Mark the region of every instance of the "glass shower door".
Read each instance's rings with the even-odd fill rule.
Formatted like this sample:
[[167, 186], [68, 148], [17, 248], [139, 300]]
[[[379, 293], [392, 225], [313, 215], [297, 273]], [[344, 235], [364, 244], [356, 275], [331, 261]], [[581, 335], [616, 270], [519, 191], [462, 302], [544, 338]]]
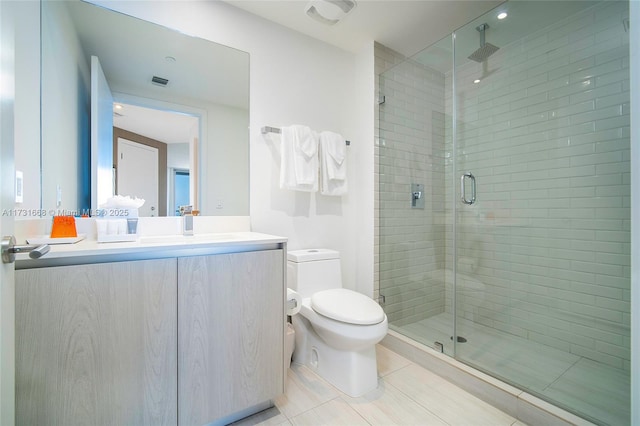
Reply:
[[[624, 23], [628, 2], [509, 2], [455, 32], [455, 70], [450, 76], [454, 90], [451, 102], [456, 117], [450, 149], [455, 157], [455, 174], [446, 184], [457, 200], [449, 208], [456, 221], [451, 238], [455, 260], [455, 358], [598, 423], [629, 424], [630, 314], [630, 288], [629, 83], [628, 37]], [[509, 14], [503, 21], [497, 18], [499, 11]]]
[[399, 63], [380, 75], [379, 88], [382, 96], [379, 111], [380, 118], [378, 152], [378, 187], [379, 287], [391, 328], [419, 342], [453, 355], [452, 331], [453, 319], [453, 273], [447, 266], [452, 266], [451, 252], [447, 248], [453, 220], [446, 206], [450, 199], [446, 192], [446, 182], [450, 179], [452, 159], [446, 148], [446, 138], [451, 129], [451, 110], [447, 111], [447, 101], [451, 92], [446, 86], [447, 75], [452, 69], [452, 37], [447, 37], [409, 60], [398, 59]]

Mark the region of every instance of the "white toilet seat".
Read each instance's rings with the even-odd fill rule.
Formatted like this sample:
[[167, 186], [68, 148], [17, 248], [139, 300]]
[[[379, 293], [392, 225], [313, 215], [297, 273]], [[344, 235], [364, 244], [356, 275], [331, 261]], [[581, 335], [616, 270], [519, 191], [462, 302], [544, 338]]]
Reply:
[[311, 306], [314, 311], [319, 314], [330, 319], [344, 323], [359, 325], [372, 325], [381, 323], [385, 319], [385, 314], [381, 306], [370, 298], [360, 293], [348, 289], [340, 288], [321, 291], [312, 295], [311, 300]]
[[301, 310], [298, 315], [303, 317], [311, 323], [314, 329], [325, 341], [330, 342], [332, 346], [342, 349], [348, 349], [361, 348], [367, 345], [373, 345], [382, 339], [387, 332], [388, 328], [388, 322], [385, 314], [382, 322], [376, 324], [366, 325], [353, 324], [339, 321], [332, 319], [320, 314], [313, 309], [311, 305], [311, 298], [304, 298], [302, 301]]

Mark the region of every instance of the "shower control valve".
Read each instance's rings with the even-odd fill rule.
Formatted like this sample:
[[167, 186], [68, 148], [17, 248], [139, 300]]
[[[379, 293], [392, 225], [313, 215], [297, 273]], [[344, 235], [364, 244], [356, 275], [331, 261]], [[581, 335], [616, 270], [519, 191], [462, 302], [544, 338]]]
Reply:
[[425, 205], [424, 196], [423, 198], [424, 190], [424, 184], [417, 184], [413, 183], [415, 184], [411, 184], [411, 208], [424, 209]]

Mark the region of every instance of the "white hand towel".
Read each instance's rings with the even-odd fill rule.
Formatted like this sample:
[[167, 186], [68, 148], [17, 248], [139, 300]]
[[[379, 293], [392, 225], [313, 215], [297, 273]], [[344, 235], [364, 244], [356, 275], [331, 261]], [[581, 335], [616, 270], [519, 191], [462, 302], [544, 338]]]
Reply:
[[296, 125], [290, 126], [282, 127], [281, 132], [281, 162], [280, 185], [281, 188], [301, 191], [314, 192], [318, 190], [318, 141], [317, 134], [306, 126]]
[[346, 144], [342, 135], [333, 132], [323, 131], [320, 136], [323, 149], [324, 150], [323, 159], [326, 160], [327, 172], [329, 179], [338, 180], [342, 180], [346, 179], [346, 163], [344, 163], [346, 156]]
[[348, 189], [347, 178], [346, 144], [344, 139], [341, 135], [331, 132], [325, 131], [320, 134], [321, 175], [321, 187], [320, 191], [322, 195], [339, 196], [346, 194]]

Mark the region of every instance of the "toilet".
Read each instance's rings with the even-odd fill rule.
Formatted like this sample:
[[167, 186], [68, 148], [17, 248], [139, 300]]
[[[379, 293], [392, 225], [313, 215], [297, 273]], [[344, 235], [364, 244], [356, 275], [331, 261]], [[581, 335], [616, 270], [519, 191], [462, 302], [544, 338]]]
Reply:
[[347, 395], [357, 397], [377, 388], [377, 369], [375, 345], [386, 335], [388, 328], [387, 318], [382, 308], [370, 298], [360, 293], [342, 288], [340, 257], [337, 251], [325, 249], [307, 249], [287, 252], [287, 286], [300, 294], [302, 301], [301, 311], [292, 317], [292, 322], [295, 332], [295, 346], [293, 361], [307, 366]]

